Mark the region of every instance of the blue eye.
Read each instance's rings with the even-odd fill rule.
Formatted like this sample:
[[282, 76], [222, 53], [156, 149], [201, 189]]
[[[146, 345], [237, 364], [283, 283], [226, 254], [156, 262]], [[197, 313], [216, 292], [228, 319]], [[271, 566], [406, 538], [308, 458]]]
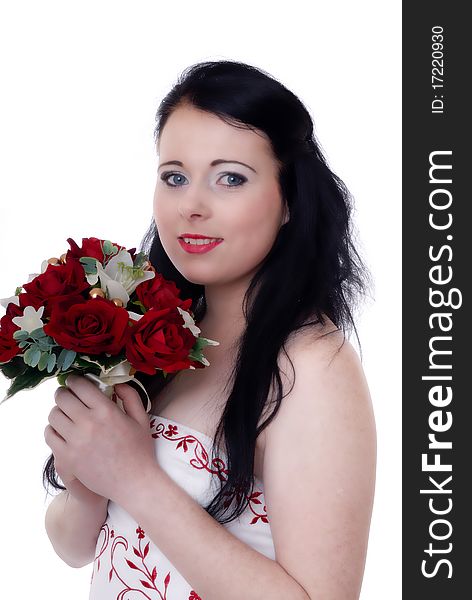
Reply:
[[231, 182], [228, 186], [228, 184], [223, 184], [227, 187], [238, 187], [244, 184], [247, 180], [247, 178], [241, 175], [236, 174], [236, 173], [229, 172], [223, 174], [222, 177], [227, 177], [234, 182], [234, 179], [239, 180], [239, 184], [237, 181], [234, 185]]
[[165, 182], [169, 187], [180, 187], [179, 183], [175, 184], [176, 179], [174, 179], [174, 184], [169, 183], [169, 178], [180, 178], [180, 180], [185, 179], [185, 178], [182, 174], [174, 172], [166, 172], [161, 175], [161, 180]]
[[[161, 180], [165, 182], [168, 187], [180, 187], [185, 184], [186, 177], [180, 173], [176, 172], [165, 172], [160, 176]], [[247, 180], [247, 178], [243, 176], [232, 172], [222, 173], [222, 178], [227, 178], [230, 183], [222, 184], [226, 187], [239, 187], [243, 185]], [[173, 183], [169, 183], [172, 178]]]

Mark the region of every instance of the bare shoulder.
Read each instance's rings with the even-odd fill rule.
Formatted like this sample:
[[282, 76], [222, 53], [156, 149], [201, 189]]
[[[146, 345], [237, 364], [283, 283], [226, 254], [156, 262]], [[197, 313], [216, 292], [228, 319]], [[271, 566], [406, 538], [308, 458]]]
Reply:
[[277, 415], [267, 428], [263, 469], [265, 497], [278, 562], [300, 583], [310, 597], [358, 599], [362, 580], [374, 494], [376, 461], [376, 431], [371, 399], [365, 375], [357, 352], [341, 331], [328, 324], [322, 328], [294, 336], [286, 346], [287, 358], [282, 358], [280, 367], [295, 375], [286, 379], [287, 388]]
[[[341, 410], [354, 411], [354, 418], [357, 414], [357, 419], [367, 418], [374, 426], [372, 404], [368, 385], [359, 355], [349, 340], [345, 338], [343, 332], [328, 319], [324, 325], [318, 324], [309, 328], [302, 329], [292, 334], [279, 354], [278, 363], [283, 389], [283, 397], [281, 405], [275, 417], [265, 430], [265, 438], [272, 431], [279, 428], [286, 431], [290, 423], [298, 420], [300, 416], [311, 411], [312, 416], [322, 417], [321, 410]], [[274, 389], [272, 386], [270, 396], [272, 403], [274, 398]]]
[[[313, 384], [317, 385], [316, 389], [321, 392], [320, 387], [325, 386], [328, 393], [330, 384], [337, 381], [337, 387], [343, 382], [356, 387], [362, 394], [364, 401], [370, 404], [370, 396], [363, 368], [358, 354], [349, 340], [345, 338], [343, 332], [329, 320], [324, 326], [320, 325], [298, 332], [291, 336], [285, 346], [285, 352], [281, 352], [279, 356], [279, 366], [285, 375], [292, 374], [287, 380], [294, 380], [298, 388], [309, 386], [314, 392]], [[293, 412], [292, 407], [296, 404], [296, 400], [284, 403], [286, 410]], [[302, 403], [304, 397], [307, 401], [307, 396], [296, 394], [291, 397], [297, 397]], [[312, 403], [317, 401], [317, 397], [312, 394], [308, 402]], [[299, 379], [298, 384], [295, 379]]]

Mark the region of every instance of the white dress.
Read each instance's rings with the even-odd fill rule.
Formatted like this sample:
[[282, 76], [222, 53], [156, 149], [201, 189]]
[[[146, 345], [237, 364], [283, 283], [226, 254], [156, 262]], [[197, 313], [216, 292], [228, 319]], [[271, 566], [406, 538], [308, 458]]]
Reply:
[[[89, 600], [203, 600], [161, 551], [126, 511], [113, 501], [109, 501], [107, 518], [98, 536], [91, 580]], [[226, 456], [217, 465], [211, 462], [212, 439], [200, 432], [167, 418], [150, 414], [150, 426], [155, 443], [156, 459], [163, 470], [201, 506], [206, 505], [216, 493], [219, 485], [218, 478], [226, 479], [228, 472], [226, 468]], [[269, 558], [276, 560], [269, 521], [267, 516], [262, 482], [256, 477], [254, 489], [246, 509], [238, 519], [223, 525], [236, 537]]]

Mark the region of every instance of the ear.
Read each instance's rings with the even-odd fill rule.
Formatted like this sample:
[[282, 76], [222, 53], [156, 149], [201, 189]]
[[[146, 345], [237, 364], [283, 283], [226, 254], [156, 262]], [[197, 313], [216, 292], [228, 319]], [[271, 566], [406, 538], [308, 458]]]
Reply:
[[284, 200], [284, 207], [283, 220], [281, 226], [285, 225], [290, 219], [290, 213], [286, 200]]

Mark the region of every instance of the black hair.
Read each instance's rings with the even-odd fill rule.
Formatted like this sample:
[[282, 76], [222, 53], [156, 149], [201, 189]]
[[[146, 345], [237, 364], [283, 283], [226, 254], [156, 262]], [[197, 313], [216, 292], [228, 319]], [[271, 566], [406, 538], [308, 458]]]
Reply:
[[[187, 104], [216, 115], [232, 126], [249, 128], [266, 134], [279, 166], [279, 182], [282, 195], [288, 209], [289, 219], [280, 229], [274, 244], [248, 286], [243, 303], [246, 326], [239, 343], [230, 380], [231, 388], [215, 434], [212, 461], [218, 456], [218, 446], [225, 447], [228, 475], [205, 510], [222, 524], [237, 518], [247, 506], [254, 486], [254, 462], [257, 437], [275, 416], [283, 398], [283, 388], [277, 359], [292, 332], [306, 327], [326, 325], [326, 316], [345, 335], [353, 329], [360, 344], [353, 316], [354, 309], [370, 287], [370, 275], [355, 246], [352, 218], [353, 199], [345, 184], [329, 167], [314, 133], [313, 120], [301, 100], [277, 80], [262, 69], [236, 61], [221, 60], [197, 63], [185, 69], [158, 107], [154, 137], [156, 143], [169, 117], [177, 107]], [[192, 298], [191, 308], [197, 325], [206, 313], [205, 288], [186, 279], [176, 268], [164, 251], [154, 219], [141, 241], [140, 250], [147, 253], [154, 268], [167, 279], [174, 281], [184, 299]], [[174, 378], [136, 373], [135, 377], [142, 382], [152, 399]], [[58, 489], [65, 489], [56, 481], [52, 454], [42, 476]], [[259, 426], [271, 389], [275, 389], [274, 409]], [[284, 281], [288, 273], [290, 278], [289, 286]]]

